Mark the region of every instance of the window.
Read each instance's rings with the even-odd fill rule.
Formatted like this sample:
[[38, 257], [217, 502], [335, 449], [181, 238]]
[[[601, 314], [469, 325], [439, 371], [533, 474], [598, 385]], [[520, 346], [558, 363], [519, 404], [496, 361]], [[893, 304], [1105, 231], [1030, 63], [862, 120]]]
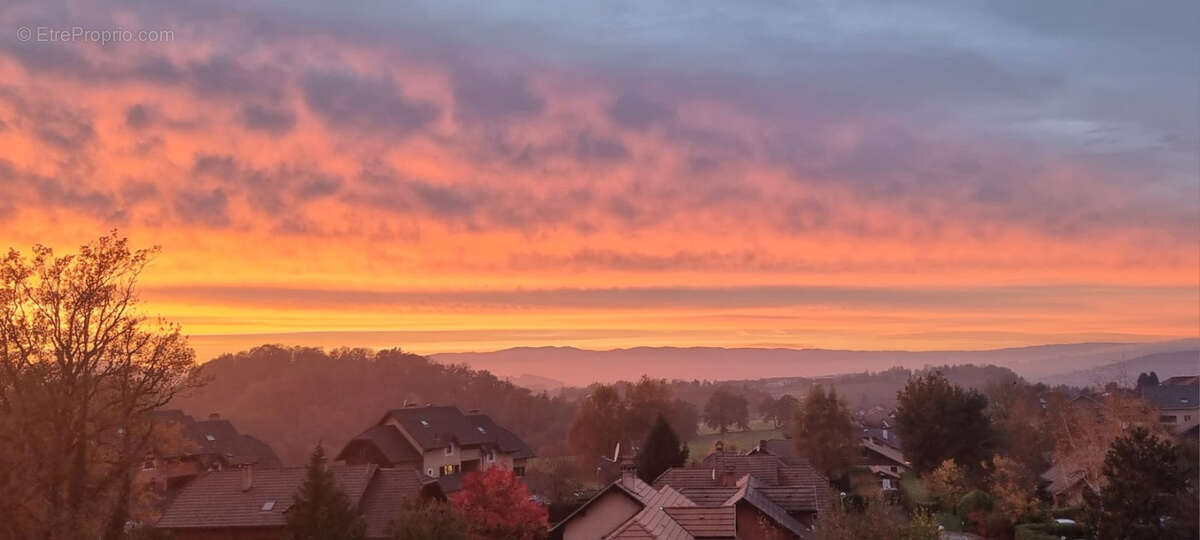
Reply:
[[458, 465], [450, 464], [442, 466], [440, 471], [442, 476], [446, 476], [456, 474], [460, 470]]
[[430, 427], [430, 423], [426, 420], [425, 419], [421, 419], [420, 422], [423, 427], [428, 428]]
[[523, 466], [513, 467], [513, 471], [516, 476], [521, 477], [525, 476], [525, 467]]
[[892, 484], [890, 479], [882, 479], [882, 488], [886, 490], [890, 490], [894, 488], [892, 488]]
[[450, 456], [454, 454], [454, 447], [453, 443], [450, 443], [444, 450], [444, 454], [448, 456]]
[[214, 441], [217, 439], [211, 434], [205, 434], [205, 438], [209, 441]]
[[1164, 415], [1160, 417], [1160, 423], [1176, 423], [1177, 417], [1173, 415]]
[[142, 471], [148, 471], [155, 470], [156, 466], [153, 456], [147, 456], [144, 460], [142, 466]]
[[1185, 415], [1184, 417], [1184, 421], [1186, 422], [1190, 422], [1192, 418], [1191, 415]]
[[273, 510], [276, 500], [268, 500], [263, 503], [261, 510], [263, 511], [269, 511]]
[[487, 461], [490, 462], [494, 462], [495, 460], [495, 451], [489, 449], [487, 453]]
[[485, 428], [481, 426], [477, 426], [476, 429], [482, 434], [486, 434], [487, 432]]

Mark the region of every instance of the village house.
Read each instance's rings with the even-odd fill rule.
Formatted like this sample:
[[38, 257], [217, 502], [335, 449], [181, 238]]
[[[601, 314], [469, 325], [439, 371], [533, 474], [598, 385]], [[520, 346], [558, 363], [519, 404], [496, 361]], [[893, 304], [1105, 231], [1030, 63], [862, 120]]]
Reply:
[[[237, 470], [213, 471], [197, 478], [178, 492], [156, 524], [156, 528], [169, 532], [174, 540], [275, 540], [281, 537], [294, 496], [305, 479], [305, 467], [270, 468], [264, 469], [248, 466]], [[348, 497], [353, 508], [363, 517], [368, 539], [388, 539], [388, 527], [406, 499], [417, 497], [442, 500], [446, 499], [435, 480], [411, 469], [384, 469], [374, 465], [337, 465], [329, 467], [339, 489]]]
[[[860, 452], [856, 464], [869, 470], [877, 480], [880, 488], [886, 491], [898, 490], [900, 477], [911, 468], [899, 447], [899, 440], [892, 431], [886, 428], [866, 428], [862, 430], [859, 447]], [[796, 459], [793, 443], [792, 439], [773, 439], [769, 440], [761, 440], [755, 448], [749, 451], [747, 455], [769, 455], [787, 459]]]
[[713, 453], [697, 466], [667, 469], [651, 486], [638, 478], [631, 457], [624, 457], [620, 477], [551, 529], [551, 538], [557, 540], [635, 539], [783, 539], [806, 538], [811, 535], [811, 525], [829, 493], [829, 482], [802, 459], [785, 460], [769, 455], [749, 456]]
[[173, 492], [206, 471], [218, 471], [252, 466], [278, 468], [281, 464], [280, 459], [269, 445], [249, 435], [239, 433], [231, 422], [214, 413], [204, 420], [198, 420], [178, 410], [166, 410], [153, 412], [155, 421], [163, 424], [171, 437], [178, 434], [178, 440], [172, 440], [171, 444], [158, 447], [146, 456], [138, 472], [137, 481], [151, 485], [160, 493]]
[[439, 481], [444, 492], [451, 493], [460, 489], [462, 476], [467, 473], [501, 466], [523, 477], [527, 460], [535, 456], [530, 448], [512, 432], [497, 424], [487, 415], [477, 410], [472, 410], [465, 414], [455, 406], [421, 406], [409, 405], [402, 408], [390, 410], [373, 426], [356, 436], [336, 455], [335, 460], [351, 465], [372, 464], [386, 468], [404, 468], [416, 470]]
[[1183, 434], [1200, 426], [1200, 376], [1170, 377], [1157, 385], [1143, 386], [1141, 389], [1142, 397], [1160, 410], [1159, 422], [1174, 433]]

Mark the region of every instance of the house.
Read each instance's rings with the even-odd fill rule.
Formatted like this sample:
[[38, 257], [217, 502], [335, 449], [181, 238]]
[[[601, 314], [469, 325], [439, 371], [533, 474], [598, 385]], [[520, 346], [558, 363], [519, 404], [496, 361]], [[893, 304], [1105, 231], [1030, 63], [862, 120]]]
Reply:
[[1142, 397], [1160, 410], [1159, 422], [1176, 434], [1183, 434], [1200, 424], [1200, 376], [1189, 376], [1185, 377], [1171, 377], [1157, 385], [1141, 387]]
[[[879, 487], [885, 490], [894, 490], [899, 488], [899, 481], [902, 475], [911, 468], [899, 447], [899, 439], [887, 428], [864, 428], [860, 440], [860, 454], [857, 464], [870, 470], [879, 482]], [[769, 455], [787, 459], [796, 459], [793, 443], [792, 439], [772, 439], [760, 441], [757, 447], [749, 452], [748, 455]]]
[[[305, 479], [306, 469], [302, 467], [278, 468], [260, 468], [249, 466], [236, 470], [214, 471], [199, 477], [181, 489], [171, 500], [155, 527], [170, 533], [175, 540], [244, 539], [248, 540], [280, 538], [296, 492]], [[376, 539], [388, 538], [387, 531], [392, 518], [406, 499], [414, 497], [445, 499], [435, 480], [410, 469], [384, 469], [374, 465], [330, 466], [336, 482], [367, 525], [367, 538]]]
[[1086, 473], [1083, 468], [1074, 463], [1068, 462], [1061, 462], [1055, 464], [1040, 476], [1046, 492], [1052, 496], [1055, 507], [1073, 507], [1080, 506], [1084, 503], [1083, 494], [1085, 486]]
[[443, 491], [449, 493], [460, 489], [463, 474], [499, 466], [509, 469], [519, 476], [523, 476], [527, 460], [534, 457], [532, 450], [517, 436], [478, 410], [472, 410], [465, 414], [455, 406], [409, 406], [388, 411], [377, 423], [348, 442], [336, 456], [334, 460], [351, 465], [373, 464], [380, 467], [412, 469], [439, 480]]
[[160, 493], [173, 492], [202, 473], [251, 466], [277, 468], [281, 466], [280, 459], [269, 445], [249, 435], [239, 433], [230, 421], [222, 418], [216, 413], [210, 414], [206, 420], [198, 420], [178, 410], [164, 410], [153, 413], [154, 420], [168, 425], [177, 430], [180, 440], [171, 445], [157, 448], [146, 456], [138, 472], [138, 481], [153, 485]]
[[[747, 473], [738, 477], [718, 475], [712, 468], [680, 468], [668, 470], [651, 486], [637, 477], [631, 456], [623, 460], [621, 477], [596, 494], [593, 498], [553, 527], [549, 536], [555, 540], [644, 539], [690, 540], [695, 539], [782, 539], [807, 538], [811, 533], [810, 527], [794, 517], [781, 505], [774, 501], [765, 484]], [[722, 479], [715, 487], [691, 477], [702, 476]], [[751, 461], [765, 461], [769, 456]]]

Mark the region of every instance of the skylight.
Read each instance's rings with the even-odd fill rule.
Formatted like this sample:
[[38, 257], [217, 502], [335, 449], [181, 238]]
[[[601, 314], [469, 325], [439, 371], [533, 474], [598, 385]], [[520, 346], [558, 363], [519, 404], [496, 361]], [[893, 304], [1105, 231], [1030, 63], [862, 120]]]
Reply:
[[423, 419], [421, 420], [420, 421], [421, 425], [425, 427], [429, 427], [430, 425], [428, 421]]
[[215, 437], [211, 434], [206, 434], [205, 437], [208, 441], [214, 441], [216, 440]]
[[485, 428], [481, 426], [477, 426], [477, 430], [481, 433], [486, 433], [486, 429]]
[[276, 502], [276, 500], [269, 500], [265, 502], [264, 502], [261, 509], [263, 511], [271, 511], [273, 508]]

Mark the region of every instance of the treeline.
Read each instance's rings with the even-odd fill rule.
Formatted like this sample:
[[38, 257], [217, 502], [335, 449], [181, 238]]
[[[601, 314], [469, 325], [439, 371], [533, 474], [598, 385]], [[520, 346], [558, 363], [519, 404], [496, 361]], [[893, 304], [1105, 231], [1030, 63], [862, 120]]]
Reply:
[[210, 380], [204, 388], [180, 398], [172, 404], [195, 416], [216, 412], [234, 421], [240, 430], [268, 442], [287, 464], [302, 464], [318, 440], [336, 452], [347, 440], [378, 421], [386, 411], [407, 403], [456, 405], [465, 410], [479, 408], [499, 423], [520, 435], [539, 455], [560, 454], [568, 425], [574, 415], [574, 404], [561, 397], [531, 391], [502, 380], [488, 372], [473, 370], [461, 365], [445, 365], [396, 349], [376, 351], [343, 348], [330, 351], [312, 348], [265, 345], [244, 352], [223, 355], [203, 365], [202, 372]]

